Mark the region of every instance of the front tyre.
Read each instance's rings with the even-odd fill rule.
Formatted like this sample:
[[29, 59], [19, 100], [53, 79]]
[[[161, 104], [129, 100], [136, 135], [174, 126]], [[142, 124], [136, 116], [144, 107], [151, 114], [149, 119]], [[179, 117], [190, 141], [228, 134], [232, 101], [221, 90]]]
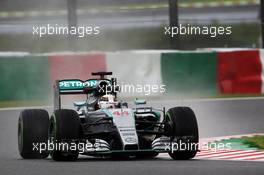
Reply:
[[[176, 150], [172, 150], [169, 154], [172, 159], [177, 160], [185, 160], [193, 158], [196, 154], [198, 150], [199, 135], [198, 132], [198, 126], [197, 122], [196, 117], [192, 109], [188, 107], [177, 107], [169, 109], [165, 116], [165, 124], [166, 122], [169, 129], [169, 136], [174, 140], [176, 139], [178, 144], [178, 148]], [[185, 145], [184, 149], [179, 149], [181, 145]]]
[[48, 112], [44, 110], [40, 109], [32, 109], [30, 110], [23, 110], [20, 114], [18, 121], [18, 146], [19, 152], [22, 158], [27, 159], [42, 159], [48, 157], [49, 153], [45, 150], [40, 152], [39, 147], [40, 143], [41, 145], [43, 144], [47, 146], [48, 135], [49, 117]]
[[[76, 144], [80, 137], [80, 119], [76, 111], [67, 109], [61, 109], [55, 111], [50, 120], [50, 126], [49, 130], [50, 134], [50, 139], [54, 144], [58, 145], [73, 144], [71, 143]], [[77, 149], [75, 150], [63, 149], [68, 147], [66, 146], [62, 148], [59, 146], [57, 150], [56, 149], [52, 151], [51, 152], [51, 156], [53, 160], [58, 161], [73, 161], [77, 160], [78, 156], [79, 153]]]

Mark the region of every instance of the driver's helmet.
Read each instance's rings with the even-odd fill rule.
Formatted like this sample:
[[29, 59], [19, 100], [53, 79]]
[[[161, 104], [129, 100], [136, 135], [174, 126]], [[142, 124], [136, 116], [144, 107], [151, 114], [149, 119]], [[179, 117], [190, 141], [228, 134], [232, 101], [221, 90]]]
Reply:
[[101, 97], [100, 98], [98, 101], [99, 108], [114, 108], [116, 103], [115, 100], [115, 96], [113, 95], [107, 94], [109, 95], [104, 95]]

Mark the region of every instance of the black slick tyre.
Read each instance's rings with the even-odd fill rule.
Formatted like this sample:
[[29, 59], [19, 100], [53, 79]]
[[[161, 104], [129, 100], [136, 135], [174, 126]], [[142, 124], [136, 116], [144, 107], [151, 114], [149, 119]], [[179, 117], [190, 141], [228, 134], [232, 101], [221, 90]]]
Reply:
[[175, 149], [177, 150], [172, 149], [169, 153], [170, 157], [174, 159], [175, 160], [185, 160], [193, 158], [196, 154], [198, 150], [199, 135], [198, 132], [198, 126], [197, 122], [196, 117], [192, 109], [188, 107], [177, 107], [169, 109], [165, 116], [165, 119], [168, 124], [170, 132], [169, 134], [172, 139], [178, 138], [178, 148], [183, 145], [180, 145], [179, 141], [180, 139], [181, 144], [185, 144], [185, 149]]
[[20, 114], [18, 121], [18, 145], [19, 153], [23, 159], [42, 159], [48, 157], [49, 154], [47, 150], [40, 152], [39, 147], [40, 144], [46, 144], [48, 139], [49, 117], [48, 112], [44, 110], [40, 109], [31, 109], [27, 110], [23, 110]]
[[[80, 137], [80, 119], [76, 111], [68, 109], [59, 109], [61, 110], [56, 110], [50, 119], [50, 128], [49, 126], [50, 138], [51, 142], [58, 145], [66, 143], [71, 144], [71, 143], [78, 144], [77, 142]], [[77, 160], [79, 154], [78, 150], [62, 150], [60, 147], [57, 151], [56, 149], [52, 151], [51, 152], [51, 156], [53, 160], [58, 161], [73, 161]]]

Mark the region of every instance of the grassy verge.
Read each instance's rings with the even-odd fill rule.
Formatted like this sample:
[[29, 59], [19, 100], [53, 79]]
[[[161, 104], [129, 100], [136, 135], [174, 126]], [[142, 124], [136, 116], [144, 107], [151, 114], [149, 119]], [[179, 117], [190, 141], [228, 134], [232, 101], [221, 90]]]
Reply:
[[243, 143], [250, 145], [251, 147], [255, 147], [260, 149], [264, 149], [264, 136], [256, 136], [252, 137], [244, 137], [243, 139]]
[[[114, 11], [125, 10], [147, 9], [149, 8], [151, 9], [168, 8], [168, 1], [153, 0], [149, 1], [142, 1], [138, 0], [132, 1], [133, 0], [125, 1], [121, 0], [109, 1], [102, 1], [99, 3], [95, 0], [88, 1], [77, 1], [77, 8], [85, 10], [93, 9], [102, 10], [110, 10]], [[55, 3], [51, 3], [50, 4], [51, 0], [48, 2], [39, 0], [35, 3], [34, 0], [23, 1], [13, 0], [6, 1], [1, 3], [0, 10], [0, 16], [1, 16], [11, 15], [12, 17], [12, 13], [26, 13], [33, 11], [35, 12], [54, 11], [59, 11], [64, 10], [66, 13], [66, 6], [65, 1], [56, 1]], [[210, 3], [219, 3], [223, 4], [227, 3], [227, 4], [231, 5], [235, 3], [235, 5], [239, 4], [240, 2], [244, 4], [256, 4], [260, 3], [256, 0], [179, 0], [179, 6], [185, 7], [191, 5], [195, 3], [199, 3], [199, 6]]]
[[[157, 6], [158, 7], [164, 7], [168, 6], [168, 2], [166, 1], [162, 1], [160, 2], [148, 3], [144, 2], [140, 3], [131, 3], [122, 5], [108, 6], [103, 7], [101, 6], [94, 6], [93, 8], [101, 9], [105, 9], [110, 8], [115, 9], [121, 7], [129, 7], [134, 8], [139, 7], [139, 6], [143, 8], [143, 7], [147, 8], [151, 6], [153, 7]], [[186, 5], [196, 3], [200, 3], [204, 4], [211, 3], [223, 3], [227, 2], [232, 3], [237, 3], [244, 2], [242, 3], [249, 2], [253, 2], [253, 0], [180, 0], [179, 3], [180, 7], [182, 5]]]
[[[125, 50], [142, 49], [169, 49], [170, 38], [164, 35], [164, 26], [159, 27], [139, 28], [112, 30], [102, 29], [100, 36], [89, 36], [82, 38], [77, 38], [74, 45], [75, 45], [74, 49], [69, 47], [67, 36], [47, 36], [40, 38], [31, 34], [24, 34], [8, 35], [4, 34], [0, 35], [0, 51], [23, 51], [35, 53], [52, 52], [58, 52], [67, 50], [82, 51], [96, 50], [107, 51]], [[218, 37], [212, 38], [210, 36], [202, 35], [189, 35], [181, 37], [181, 50], [191, 50], [199, 48], [231, 47], [259, 47], [260, 28], [259, 24], [232, 24], [232, 34], [227, 36], [222, 35]], [[212, 24], [216, 26], [220, 24]], [[195, 26], [197, 25], [193, 24], [191, 25]]]
[[49, 101], [29, 101], [23, 100], [25, 101], [0, 101], [0, 108], [16, 107], [20, 107], [33, 106], [47, 106], [51, 104]]
[[222, 2], [220, 3], [225, 2], [245, 2], [246, 1], [247, 2], [251, 0], [181, 0], [178, 2], [183, 3], [190, 3], [197, 2], [201, 3], [216, 2]]
[[[254, 149], [260, 150], [264, 149], [264, 135], [260, 135], [256, 136], [249, 136], [251, 137], [246, 136], [241, 138], [233, 138], [225, 139], [218, 141], [209, 143], [212, 147], [213, 148], [217, 148], [217, 145], [219, 145], [219, 146], [224, 144], [225, 145], [229, 144], [228, 148], [229, 150], [231, 146], [231, 149], [238, 150], [256, 150]], [[224, 148], [227, 149], [227, 147]]]

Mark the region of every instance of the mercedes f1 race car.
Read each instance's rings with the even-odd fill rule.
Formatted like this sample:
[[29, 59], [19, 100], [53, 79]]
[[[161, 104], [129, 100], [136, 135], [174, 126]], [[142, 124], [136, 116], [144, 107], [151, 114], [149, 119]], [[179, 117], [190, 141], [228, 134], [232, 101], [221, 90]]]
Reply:
[[[18, 147], [21, 157], [27, 159], [37, 159], [46, 158], [50, 155], [53, 160], [60, 161], [73, 161], [77, 159], [79, 154], [100, 157], [111, 157], [113, 158], [126, 157], [151, 158], [156, 156], [160, 153], [168, 153], [170, 157], [176, 160], [184, 160], [193, 158], [196, 154], [198, 150], [198, 127], [196, 118], [194, 112], [188, 107], [174, 107], [166, 111], [164, 107], [160, 109], [156, 109], [147, 105], [145, 100], [136, 99], [133, 107], [129, 107], [128, 102], [117, 101], [117, 94], [119, 90], [116, 78], [106, 79], [106, 75], [112, 75], [112, 72], [96, 72], [91, 75], [100, 77], [84, 81], [76, 79], [57, 80], [54, 86], [54, 110], [51, 116], [44, 109], [31, 109], [23, 110], [20, 114], [18, 122]], [[61, 100], [62, 95], [74, 95], [76, 94], [83, 94], [88, 97], [83, 101], [77, 101], [73, 103], [72, 109], [62, 109]]]

